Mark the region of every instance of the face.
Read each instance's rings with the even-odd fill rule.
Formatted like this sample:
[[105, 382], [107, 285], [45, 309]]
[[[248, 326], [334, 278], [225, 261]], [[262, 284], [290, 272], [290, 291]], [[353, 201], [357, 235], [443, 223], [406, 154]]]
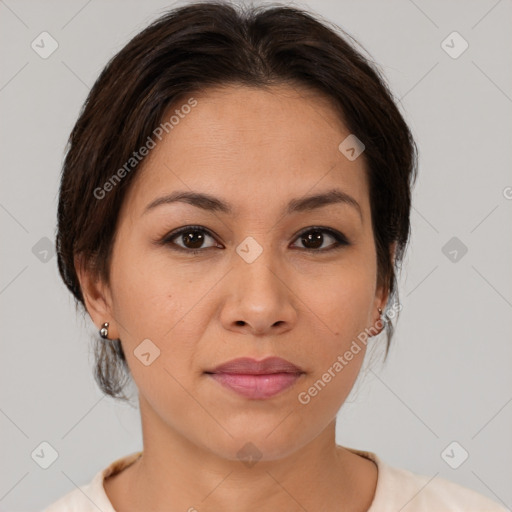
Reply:
[[[197, 103], [151, 151], [125, 198], [120, 214], [112, 253], [110, 282], [92, 291], [81, 273], [88, 310], [97, 326], [109, 320], [109, 338], [120, 338], [139, 394], [142, 415], [148, 429], [157, 426], [227, 459], [236, 459], [238, 450], [250, 440], [267, 460], [283, 457], [316, 438], [335, 418], [357, 377], [366, 350], [362, 343], [349, 359], [345, 356], [360, 333], [373, 326], [379, 318], [377, 308], [385, 306], [386, 294], [377, 287], [377, 268], [364, 155], [349, 161], [337, 147], [349, 134], [328, 100], [314, 93], [282, 86], [265, 90], [231, 86], [193, 95]], [[269, 356], [281, 357], [303, 370], [298, 377], [282, 376], [258, 385], [262, 377], [253, 377], [250, 396], [236, 391], [205, 372], [232, 359], [246, 357], [261, 360]], [[209, 195], [216, 200], [157, 200], [179, 191]], [[265, 390], [286, 380], [289, 386], [265, 398]], [[332, 192], [330, 201], [304, 201], [309, 197]]]

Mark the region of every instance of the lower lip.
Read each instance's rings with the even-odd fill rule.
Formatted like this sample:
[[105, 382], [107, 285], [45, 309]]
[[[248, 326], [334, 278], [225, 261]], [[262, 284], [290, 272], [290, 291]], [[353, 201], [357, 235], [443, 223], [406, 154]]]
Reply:
[[298, 373], [280, 373], [259, 375], [239, 374], [216, 373], [208, 375], [224, 386], [248, 398], [255, 399], [264, 399], [272, 397], [292, 386], [302, 374]]

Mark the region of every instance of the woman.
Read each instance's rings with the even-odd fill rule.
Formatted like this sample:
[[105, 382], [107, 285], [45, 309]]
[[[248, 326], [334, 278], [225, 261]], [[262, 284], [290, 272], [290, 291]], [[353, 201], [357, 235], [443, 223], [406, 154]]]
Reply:
[[138, 388], [143, 434], [143, 451], [125, 456], [97, 474], [91, 483], [66, 495], [45, 510], [160, 511], [261, 511], [505, 510], [485, 497], [445, 480], [428, 478], [388, 466], [374, 454], [335, 444], [335, 420], [357, 377], [369, 342], [383, 330], [392, 339], [392, 319], [398, 312], [395, 271], [403, 257], [410, 231], [411, 188], [416, 174], [416, 145], [381, 76], [338, 32], [303, 11], [282, 6], [238, 9], [227, 4], [210, 2], [185, 6], [167, 13], [134, 38], [109, 63], [94, 86], [72, 132], [64, 166], [59, 199], [57, 245], [59, 268], [63, 281], [99, 328], [96, 379], [106, 394], [123, 399], [123, 379], [131, 377]]

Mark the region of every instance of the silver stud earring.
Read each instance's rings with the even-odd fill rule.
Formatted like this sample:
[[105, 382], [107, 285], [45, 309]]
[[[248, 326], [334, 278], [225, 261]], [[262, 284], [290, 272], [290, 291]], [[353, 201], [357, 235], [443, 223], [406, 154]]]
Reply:
[[99, 332], [100, 336], [104, 339], [108, 339], [108, 331], [109, 323], [107, 322], [105, 322], [101, 328]]
[[381, 321], [387, 324], [389, 320], [388, 319], [386, 315], [384, 313], [384, 317], [382, 314], [383, 314], [383, 311], [379, 306], [378, 310], [380, 317]]

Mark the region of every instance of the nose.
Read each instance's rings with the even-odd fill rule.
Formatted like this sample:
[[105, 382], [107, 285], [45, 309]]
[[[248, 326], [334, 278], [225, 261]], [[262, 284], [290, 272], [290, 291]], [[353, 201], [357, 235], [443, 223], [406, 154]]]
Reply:
[[235, 254], [233, 268], [229, 275], [228, 283], [226, 287], [226, 297], [221, 314], [221, 321], [225, 329], [245, 334], [251, 334], [257, 336], [276, 335], [292, 329], [297, 320], [297, 299], [293, 292], [293, 285], [290, 281], [291, 277], [272, 261], [271, 250], [264, 251], [256, 260], [249, 264]]

